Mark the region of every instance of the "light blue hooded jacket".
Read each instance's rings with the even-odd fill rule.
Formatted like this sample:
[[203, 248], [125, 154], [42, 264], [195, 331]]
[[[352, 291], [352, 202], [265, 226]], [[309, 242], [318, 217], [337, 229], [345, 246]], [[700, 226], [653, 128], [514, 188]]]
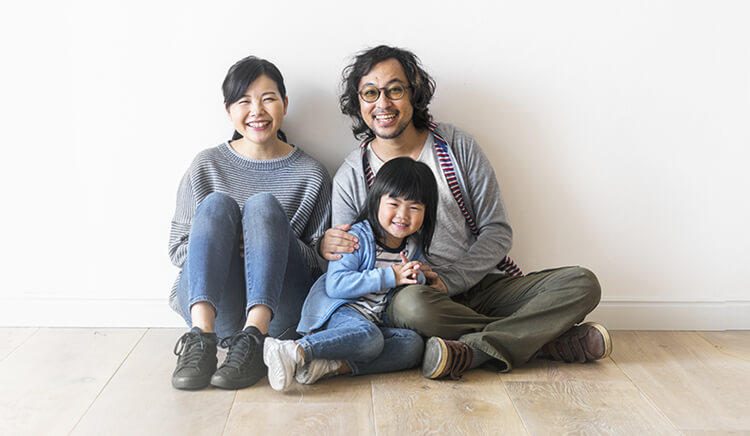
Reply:
[[[329, 262], [327, 273], [321, 276], [313, 285], [303, 305], [300, 323], [297, 328], [297, 332], [301, 334], [308, 334], [320, 328], [330, 317], [337, 308], [344, 304], [357, 301], [361, 297], [382, 290], [396, 287], [396, 279], [392, 267], [375, 268], [376, 252], [376, 243], [369, 222], [365, 220], [354, 224], [349, 232], [358, 238], [360, 248], [352, 253], [343, 253], [340, 260]], [[418, 247], [409, 260], [420, 260], [422, 256], [422, 247]], [[423, 285], [426, 281], [425, 276], [419, 271], [418, 283]], [[392, 290], [386, 298], [391, 298]]]

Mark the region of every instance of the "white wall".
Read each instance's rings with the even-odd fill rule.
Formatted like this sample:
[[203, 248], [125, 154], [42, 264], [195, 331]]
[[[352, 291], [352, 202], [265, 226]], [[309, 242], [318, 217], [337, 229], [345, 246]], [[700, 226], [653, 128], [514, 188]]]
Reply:
[[501, 2], [305, 2], [105, 1], [41, 1], [7, 7], [0, 20], [3, 67], [0, 79], [3, 211], [1, 222], [0, 325], [181, 325], [181, 320], [167, 308], [166, 298], [176, 271], [167, 260], [167, 239], [178, 181], [196, 152], [225, 140], [232, 131], [223, 109], [220, 85], [230, 64], [251, 53], [275, 62], [285, 75], [291, 105], [284, 127], [290, 139], [324, 163], [332, 173], [355, 142], [336, 103], [340, 75], [351, 54], [382, 42], [414, 49], [439, 84], [432, 109], [437, 120], [451, 122], [475, 134], [495, 167], [515, 230], [514, 256], [526, 271], [567, 264], [583, 264], [598, 273], [603, 286], [603, 304], [593, 315], [617, 328], [750, 328], [750, 280], [747, 275], [750, 211], [747, 201], [750, 104], [750, 4], [741, 1]]

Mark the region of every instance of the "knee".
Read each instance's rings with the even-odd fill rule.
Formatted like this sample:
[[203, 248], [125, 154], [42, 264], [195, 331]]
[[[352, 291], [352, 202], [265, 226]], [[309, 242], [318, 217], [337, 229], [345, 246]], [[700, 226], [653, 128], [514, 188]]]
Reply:
[[244, 205], [243, 212], [243, 222], [251, 222], [257, 225], [264, 223], [272, 223], [277, 222], [282, 219], [288, 221], [285, 211], [279, 201], [271, 193], [259, 193], [248, 198]]
[[382, 333], [378, 327], [371, 323], [370, 325], [363, 328], [359, 340], [360, 345], [357, 360], [370, 361], [376, 358], [382, 353], [384, 346], [384, 338]]
[[569, 287], [578, 291], [582, 301], [593, 310], [598, 304], [601, 298], [601, 286], [595, 274], [587, 268], [579, 267], [571, 267], [564, 270], [566, 279], [569, 283]]
[[227, 216], [232, 217], [239, 216], [240, 211], [237, 203], [233, 198], [226, 194], [219, 192], [213, 192], [202, 200], [196, 211], [196, 215], [223, 216]]
[[430, 308], [437, 298], [448, 298], [438, 291], [423, 285], [413, 285], [404, 288], [394, 295], [390, 303], [389, 314], [391, 316], [393, 324], [399, 327], [414, 330], [425, 336], [431, 336], [435, 334], [432, 330], [440, 324], [440, 314]]
[[424, 352], [424, 340], [419, 334], [411, 330], [404, 330], [402, 333], [404, 337], [402, 340], [404, 344], [404, 357], [407, 363], [407, 367], [413, 367], [419, 365], [422, 359]]
[[213, 192], [204, 198], [198, 206], [194, 216], [191, 231], [191, 240], [198, 233], [204, 230], [226, 232], [234, 232], [239, 227], [241, 216], [239, 206], [235, 200], [226, 194], [218, 192]]

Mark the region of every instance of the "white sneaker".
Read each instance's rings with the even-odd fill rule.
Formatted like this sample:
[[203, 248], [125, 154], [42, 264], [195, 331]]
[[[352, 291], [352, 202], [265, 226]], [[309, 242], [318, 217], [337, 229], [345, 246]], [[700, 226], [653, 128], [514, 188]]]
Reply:
[[295, 378], [300, 384], [313, 384], [323, 377], [334, 375], [336, 371], [340, 369], [342, 362], [338, 360], [328, 360], [316, 359], [298, 368]]
[[297, 368], [304, 363], [299, 345], [294, 340], [279, 340], [271, 337], [267, 337], [264, 342], [263, 359], [268, 369], [268, 377], [269, 383], [274, 390], [281, 391], [288, 389], [292, 382]]

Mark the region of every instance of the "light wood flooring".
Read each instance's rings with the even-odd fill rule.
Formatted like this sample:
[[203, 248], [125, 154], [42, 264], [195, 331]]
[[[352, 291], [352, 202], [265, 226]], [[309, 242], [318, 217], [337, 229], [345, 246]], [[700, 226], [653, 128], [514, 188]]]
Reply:
[[384, 375], [332, 378], [282, 394], [271, 390], [265, 378], [253, 387], [235, 392], [209, 388], [195, 392], [173, 390], [169, 380], [177, 358], [171, 352], [183, 329], [28, 329], [0, 328], [0, 435], [285, 435], [289, 434], [312, 435], [474, 435], [493, 434], [518, 435], [599, 434], [650, 435], [682, 434], [687, 435], [750, 434], [750, 331], [720, 332], [660, 332], [626, 331], [613, 332], [614, 352], [610, 358], [591, 364], [567, 364], [537, 360], [506, 375], [479, 369], [468, 372], [461, 381], [429, 381], [416, 370]]

